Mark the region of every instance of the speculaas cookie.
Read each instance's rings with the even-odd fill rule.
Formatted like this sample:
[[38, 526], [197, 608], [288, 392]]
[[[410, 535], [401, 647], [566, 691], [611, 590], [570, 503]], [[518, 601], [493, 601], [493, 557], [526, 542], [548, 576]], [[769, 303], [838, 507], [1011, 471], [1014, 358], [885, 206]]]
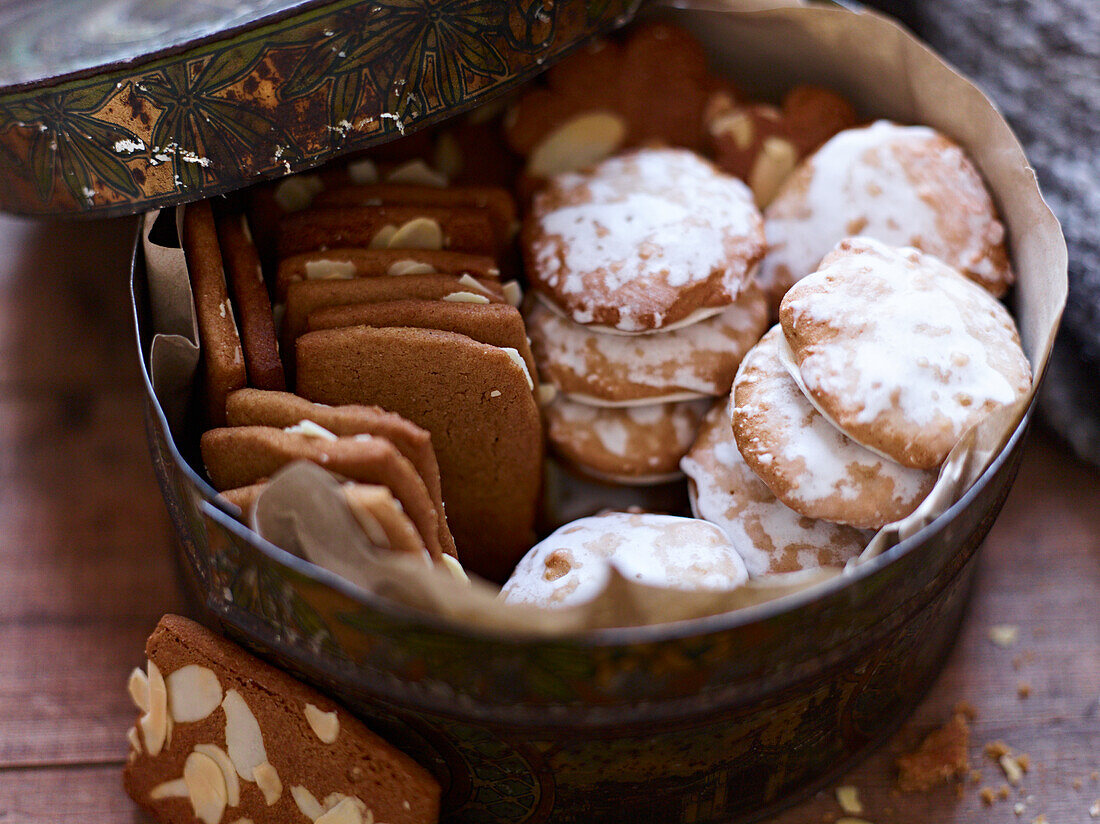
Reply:
[[[373, 406], [351, 405], [330, 406], [312, 403], [304, 398], [285, 392], [267, 392], [251, 389], [243, 389], [229, 395], [226, 405], [227, 424], [232, 427], [263, 426], [283, 429], [296, 426], [303, 421], [310, 421], [339, 437], [353, 437], [361, 435], [377, 436], [391, 443], [413, 466], [423, 481], [437, 512], [444, 513], [439, 467], [428, 432], [397, 414]], [[456, 555], [453, 540], [443, 516], [439, 523], [439, 543], [446, 554]]]
[[861, 234], [895, 246], [912, 246], [939, 258], [1000, 298], [1014, 279], [1004, 242], [1004, 228], [977, 169], [959, 146], [930, 128], [879, 121], [872, 125], [840, 132], [800, 164], [765, 210], [768, 252], [760, 268], [761, 281], [776, 305], [793, 282], [816, 270], [823, 256], [845, 237]]
[[247, 375], [242, 346], [226, 281], [213, 213], [209, 202], [201, 201], [185, 207], [182, 242], [195, 305], [202, 354], [204, 410], [208, 426], [224, 425], [226, 395], [246, 385]]
[[599, 593], [608, 581], [612, 564], [628, 579], [646, 585], [684, 590], [729, 590], [740, 586], [748, 578], [744, 563], [719, 527], [701, 520], [648, 513], [608, 512], [600, 515], [579, 519], [560, 528], [531, 549], [520, 562], [501, 592], [504, 602], [555, 608], [571, 606], [589, 601]]
[[279, 351], [271, 304], [257, 250], [252, 241], [245, 215], [228, 214], [217, 217], [217, 232], [222, 254], [226, 276], [233, 295], [233, 303], [240, 333], [249, 385], [260, 389], [281, 390], [285, 388], [285, 376]]
[[215, 488], [221, 490], [245, 487], [267, 478], [284, 465], [296, 460], [308, 460], [346, 479], [362, 483], [385, 485], [391, 490], [417, 528], [433, 559], [439, 559], [444, 550], [440, 537], [440, 523], [443, 515], [437, 508], [423, 480], [412, 463], [387, 439], [374, 435], [338, 437], [318, 426], [300, 425], [288, 429], [260, 426], [242, 426], [213, 429], [203, 434], [200, 441], [203, 462]]
[[746, 463], [781, 502], [802, 515], [857, 527], [877, 529], [912, 512], [928, 494], [936, 480], [936, 472], [905, 467], [855, 443], [819, 413], [801, 391], [780, 360], [779, 347], [783, 345], [783, 330], [775, 325], [745, 357], [734, 383], [732, 420], [737, 446]]
[[130, 734], [131, 748], [122, 778], [127, 794], [160, 823], [181, 824], [253, 821], [259, 824], [294, 824], [308, 820], [324, 824], [366, 824], [372, 820], [402, 824], [434, 824], [438, 819], [441, 788], [429, 772], [371, 731], [345, 708], [186, 618], [166, 614], [146, 643], [147, 671], [135, 670], [130, 679], [130, 693], [142, 714]]
[[297, 339], [297, 392], [314, 401], [333, 404], [357, 403], [377, 405], [400, 414], [430, 432], [439, 463], [448, 520], [465, 568], [493, 580], [502, 581], [530, 544], [541, 473], [542, 437], [539, 415], [526, 365], [517, 352], [485, 344], [454, 332], [411, 328], [375, 328], [360, 326], [310, 332]]
[[535, 198], [523, 230], [524, 267], [534, 289], [545, 295], [573, 321], [630, 333], [658, 330], [693, 317], [697, 312], [727, 307], [747, 284], [764, 249], [763, 223], [746, 186], [691, 152], [679, 149], [642, 149], [604, 161], [586, 173], [555, 176]]
[[674, 480], [680, 477], [679, 461], [694, 441], [698, 426], [710, 404], [710, 399], [622, 408], [603, 408], [575, 402], [560, 394], [544, 408], [548, 443], [560, 457], [582, 472], [601, 480], [632, 485], [646, 485]]
[[741, 359], [767, 328], [768, 309], [761, 290], [751, 282], [732, 305], [711, 317], [685, 327], [653, 335], [629, 336], [602, 333], [575, 323], [550, 310], [542, 300], [529, 301], [526, 314], [527, 326], [542, 378], [574, 398], [598, 405], [621, 405], [727, 394]]
[[803, 516], [784, 505], [746, 464], [737, 447], [732, 428], [730, 399], [715, 404], [705, 417], [696, 440], [679, 465], [687, 477], [693, 515], [718, 525], [725, 532], [745, 562], [749, 575], [755, 577], [829, 566], [841, 567], [860, 554], [872, 536], [871, 532]]
[[925, 469], [937, 467], [964, 432], [995, 409], [1018, 402], [1031, 388], [1031, 372], [1010, 313], [986, 290], [932, 256], [910, 248], [895, 248], [868, 238], [848, 238], [825, 257], [819, 270], [796, 283], [783, 300], [780, 311], [782, 328], [812, 402], [852, 439], [905, 465]]

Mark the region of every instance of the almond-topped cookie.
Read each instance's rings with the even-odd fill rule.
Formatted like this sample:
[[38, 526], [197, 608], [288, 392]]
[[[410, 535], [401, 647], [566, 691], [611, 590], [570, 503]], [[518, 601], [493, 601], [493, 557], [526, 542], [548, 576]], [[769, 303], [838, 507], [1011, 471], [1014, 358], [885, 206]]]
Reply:
[[849, 238], [824, 258], [820, 269], [791, 288], [782, 302], [779, 317], [801, 377], [814, 402], [851, 438], [910, 467], [937, 467], [964, 432], [995, 409], [1021, 400], [1031, 388], [1031, 372], [1011, 316], [988, 292], [934, 257], [911, 248], [895, 248], [868, 238]]
[[783, 345], [783, 330], [775, 325], [745, 357], [734, 384], [732, 421], [737, 447], [750, 468], [784, 504], [802, 515], [857, 527], [876, 529], [910, 514], [928, 494], [936, 480], [936, 472], [905, 467], [857, 444], [829, 422], [806, 398], [781, 361], [779, 348]]
[[704, 419], [695, 442], [679, 464], [689, 482], [689, 495], [693, 514], [722, 528], [744, 560], [750, 577], [830, 566], [843, 567], [847, 561], [859, 555], [872, 537], [872, 532], [808, 517], [791, 509], [781, 502], [747, 465], [737, 447], [732, 428], [732, 398], [714, 405]]
[[763, 224], [746, 185], [689, 151], [677, 149], [643, 149], [603, 161], [588, 172], [556, 175], [535, 198], [522, 232], [526, 271], [533, 288], [545, 295], [571, 320], [624, 333], [651, 332], [695, 320], [731, 304], [747, 283], [764, 249]]
[[812, 272], [838, 241], [853, 235], [868, 236], [896, 246], [911, 246], [935, 255], [999, 297], [1005, 293], [1014, 278], [1004, 243], [1004, 229], [977, 169], [957, 144], [930, 128], [879, 121], [869, 126], [840, 132], [809, 157], [787, 179], [764, 213], [768, 252], [760, 268], [760, 278], [776, 306], [790, 285]]
[[767, 328], [768, 309], [760, 289], [751, 282], [733, 304], [711, 317], [685, 327], [653, 335], [629, 336], [603, 333], [575, 323], [551, 311], [542, 300], [531, 301], [527, 311], [527, 327], [539, 367], [540, 376], [576, 400], [603, 406], [623, 406], [727, 394], [741, 359]]

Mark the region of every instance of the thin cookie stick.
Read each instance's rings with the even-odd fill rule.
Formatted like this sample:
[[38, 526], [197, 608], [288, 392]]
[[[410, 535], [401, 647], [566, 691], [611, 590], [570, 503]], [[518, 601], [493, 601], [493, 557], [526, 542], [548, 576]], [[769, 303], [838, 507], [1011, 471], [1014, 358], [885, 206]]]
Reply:
[[240, 332], [244, 350], [249, 385], [262, 389], [282, 391], [286, 385], [283, 367], [279, 353], [270, 299], [263, 278], [258, 252], [250, 237], [245, 215], [220, 215], [217, 221], [217, 231], [223, 255], [227, 278], [239, 317]]

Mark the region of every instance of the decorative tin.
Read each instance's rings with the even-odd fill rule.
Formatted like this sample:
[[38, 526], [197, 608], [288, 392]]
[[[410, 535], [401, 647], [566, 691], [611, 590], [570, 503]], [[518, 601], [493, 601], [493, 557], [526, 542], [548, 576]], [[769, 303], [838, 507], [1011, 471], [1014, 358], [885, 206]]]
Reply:
[[133, 213], [235, 190], [264, 178], [306, 169], [333, 157], [385, 141], [491, 99], [524, 82], [585, 37], [629, 20], [642, 0], [312, 0], [265, 0], [243, 15], [237, 3], [183, 3], [86, 0], [78, 3], [32, 4], [0, 10], [0, 169], [0, 209], [16, 213], [103, 216]]

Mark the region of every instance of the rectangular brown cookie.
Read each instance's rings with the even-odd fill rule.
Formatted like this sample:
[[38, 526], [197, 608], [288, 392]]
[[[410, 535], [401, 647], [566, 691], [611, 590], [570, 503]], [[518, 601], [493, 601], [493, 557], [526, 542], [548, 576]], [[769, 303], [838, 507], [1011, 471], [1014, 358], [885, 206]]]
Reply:
[[203, 462], [214, 486], [218, 491], [248, 486], [268, 478], [284, 465], [296, 460], [308, 460], [351, 481], [388, 486], [415, 525], [434, 560], [439, 560], [443, 552], [440, 536], [440, 513], [433, 502], [424, 482], [411, 462], [401, 454], [393, 444], [380, 436], [350, 437], [329, 439], [310, 436], [273, 427], [238, 426], [210, 430], [202, 435], [200, 445]]
[[309, 252], [287, 258], [279, 262], [276, 277], [276, 295], [278, 300], [284, 301], [288, 285], [293, 282], [318, 279], [351, 279], [363, 277], [390, 276], [412, 274], [448, 274], [460, 277], [463, 273], [479, 279], [499, 280], [500, 269], [491, 257], [440, 250], [411, 250], [346, 248]]
[[280, 358], [270, 298], [264, 280], [258, 252], [252, 241], [245, 215], [227, 215], [217, 217], [217, 232], [228, 282], [233, 294], [234, 305], [239, 323], [249, 384], [259, 389], [280, 390], [286, 388], [283, 365]]
[[318, 194], [312, 203], [317, 208], [360, 206], [428, 206], [450, 208], [474, 207], [487, 210], [491, 216], [497, 236], [504, 239], [510, 238], [515, 232], [517, 217], [515, 201], [506, 189], [493, 186], [476, 185], [441, 187], [395, 183], [375, 183], [360, 185], [350, 185], [326, 190]]
[[[372, 206], [368, 207], [310, 208], [281, 218], [277, 248], [279, 259], [319, 249], [350, 247], [381, 248], [432, 248], [499, 257], [508, 238], [497, 235], [490, 210], [473, 207], [456, 207]], [[425, 247], [423, 238], [403, 242], [397, 239], [390, 241], [396, 245], [388, 246], [382, 242], [389, 232], [399, 231], [413, 222], [421, 219], [434, 222], [439, 228], [438, 245]]]
[[499, 347], [515, 348], [524, 360], [533, 379], [537, 372], [524, 321], [518, 309], [508, 304], [491, 303], [487, 304], [441, 301], [402, 300], [368, 304], [357, 304], [325, 307], [309, 314], [307, 322], [309, 331], [362, 325], [376, 327], [409, 327], [435, 329], [459, 333], [479, 342]]
[[[387, 278], [365, 278], [346, 280], [303, 281], [291, 284], [288, 289], [282, 332], [283, 351], [289, 354], [293, 351], [294, 340], [306, 330], [309, 313], [324, 307], [360, 303], [371, 303], [410, 299], [417, 300], [441, 300], [451, 295], [474, 291], [472, 286], [462, 282], [459, 276], [436, 274], [424, 274]], [[490, 302], [505, 303], [500, 284], [490, 280], [478, 280], [479, 292]]]
[[136, 669], [131, 678], [131, 693], [143, 714], [130, 734], [131, 749], [123, 774], [124, 787], [131, 798], [162, 824], [227, 824], [247, 819], [258, 824], [302, 824], [344, 804], [333, 820], [363, 824], [370, 820], [401, 824], [433, 824], [439, 818], [440, 786], [426, 770], [373, 732], [340, 705], [186, 618], [166, 614], [146, 643], [148, 674]]
[[445, 554], [456, 555], [455, 546], [446, 522], [442, 498], [439, 466], [428, 432], [397, 414], [374, 406], [350, 405], [332, 406], [315, 404], [299, 396], [286, 392], [268, 392], [252, 389], [243, 389], [228, 396], [226, 407], [228, 426], [264, 426], [285, 429], [308, 419], [341, 438], [364, 434], [376, 435], [392, 443], [412, 464], [424, 482], [436, 510], [441, 514], [439, 526], [439, 540]]
[[229, 296], [215, 224], [210, 202], [202, 201], [185, 207], [182, 240], [194, 301], [199, 331], [203, 368], [202, 388], [207, 426], [222, 426], [225, 420], [225, 402], [227, 394], [246, 385], [247, 377], [241, 342]]
[[475, 341], [465, 335], [432, 329], [357, 327], [313, 331], [299, 338], [297, 352], [300, 395], [321, 403], [339, 404], [352, 403], [375, 404], [400, 414], [430, 431], [439, 463], [448, 518], [464, 567], [492, 580], [503, 581], [534, 540], [532, 528], [540, 483], [543, 443], [539, 413], [526, 372], [504, 349]]

